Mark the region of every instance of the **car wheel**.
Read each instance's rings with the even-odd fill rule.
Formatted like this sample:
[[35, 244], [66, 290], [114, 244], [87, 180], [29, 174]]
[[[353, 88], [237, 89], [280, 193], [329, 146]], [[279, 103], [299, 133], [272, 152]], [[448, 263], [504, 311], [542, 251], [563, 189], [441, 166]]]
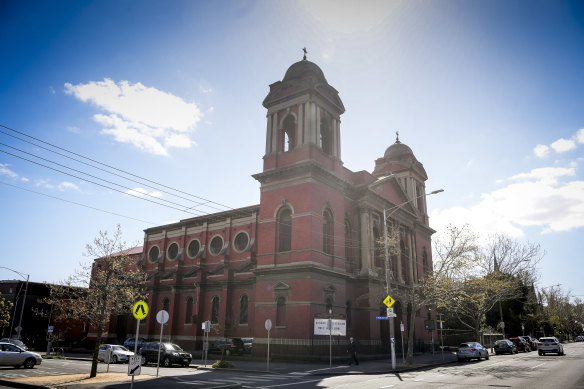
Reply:
[[489, 360], [489, 355], [487, 352], [485, 359], [488, 360]]
[[496, 353], [495, 351], [495, 355], [499, 355], [499, 354], [498, 350]]
[[143, 355], [142, 358], [141, 362], [142, 366], [148, 365], [147, 364], [147, 360]]
[[558, 354], [561, 356], [565, 355], [564, 354], [563, 350]]
[[165, 367], [169, 367], [171, 366], [171, 362], [169, 358], [167, 357], [165, 358], [164, 358], [163, 362], [163, 366]]
[[30, 369], [34, 367], [36, 363], [34, 359], [33, 358], [29, 358], [24, 362], [23, 366], [28, 369]]
[[461, 362], [465, 359], [462, 358], [458, 358], [458, 362]]
[[116, 364], [118, 363], [118, 359], [116, 355], [114, 355], [113, 357], [112, 355], [111, 362], [111, 363]]

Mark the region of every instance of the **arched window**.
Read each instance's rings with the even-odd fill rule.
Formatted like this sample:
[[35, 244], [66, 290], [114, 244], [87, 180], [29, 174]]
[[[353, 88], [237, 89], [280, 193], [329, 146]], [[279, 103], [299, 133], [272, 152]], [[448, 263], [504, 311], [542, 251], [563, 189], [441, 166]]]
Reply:
[[218, 296], [214, 296], [212, 299], [212, 305], [211, 303], [212, 308], [211, 313], [211, 322], [214, 323], [218, 323], [219, 311], [219, 298]]
[[277, 298], [277, 302], [276, 321], [276, 326], [284, 326], [285, 324], [286, 302], [284, 297], [281, 296]]
[[380, 230], [376, 224], [373, 228], [374, 246], [374, 262], [376, 267], [384, 268], [385, 264], [384, 257], [384, 242], [381, 236]]
[[324, 153], [331, 155], [332, 153], [332, 132], [327, 120], [324, 118], [322, 118], [320, 128], [320, 146]]
[[327, 254], [333, 254], [333, 242], [334, 238], [333, 223], [333, 219], [331, 211], [328, 208], [323, 215], [323, 251]]
[[169, 306], [170, 302], [168, 298], [164, 298], [163, 301], [163, 310], [167, 311], [168, 313], [169, 311]]
[[402, 276], [403, 280], [407, 282], [410, 281], [410, 274], [408, 266], [408, 259], [406, 251], [406, 247], [404, 242], [402, 238], [400, 241], [400, 252], [402, 272]]
[[282, 139], [283, 143], [281, 149], [282, 151], [287, 152], [292, 150], [295, 148], [296, 140], [296, 123], [294, 118], [292, 115], [288, 115], [284, 121], [282, 131], [283, 136]]
[[193, 312], [193, 299], [192, 297], [188, 297], [186, 301], [186, 309], [185, 324], [191, 324], [192, 320]]
[[345, 310], [347, 311], [345, 312], [346, 318], [346, 324], [347, 328], [351, 328], [352, 324], [352, 306], [350, 301], [348, 301], [347, 300]]
[[244, 294], [241, 298], [240, 303], [240, 324], [247, 324], [248, 322], [248, 303], [249, 301], [248, 296]]
[[327, 297], [325, 303], [325, 307], [326, 313], [332, 312], [333, 306], [333, 301], [331, 297]]
[[292, 225], [292, 221], [291, 212], [289, 208], [284, 208], [280, 213], [278, 217], [278, 222], [277, 226], [278, 232], [278, 251], [280, 252], [291, 251]]

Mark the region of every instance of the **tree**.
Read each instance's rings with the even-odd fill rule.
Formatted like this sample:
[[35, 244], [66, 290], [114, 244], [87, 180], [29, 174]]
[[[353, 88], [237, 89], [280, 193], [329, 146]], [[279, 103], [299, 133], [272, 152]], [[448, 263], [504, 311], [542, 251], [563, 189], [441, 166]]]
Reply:
[[10, 324], [10, 312], [13, 306], [12, 302], [8, 301], [3, 297], [2, 297], [0, 292], [0, 328], [8, 327]]
[[53, 305], [53, 315], [60, 319], [67, 318], [85, 321], [92, 327], [96, 329], [97, 335], [93, 355], [90, 377], [95, 377], [97, 372], [98, 358], [98, 353], [108, 318], [112, 315], [123, 314], [130, 312], [134, 303], [145, 295], [143, 289], [145, 275], [134, 259], [128, 255], [129, 249], [122, 240], [121, 228], [118, 224], [116, 231], [111, 236], [106, 232], [101, 231], [91, 244], [86, 245], [86, 256], [95, 260], [91, 263], [82, 263], [80, 267], [60, 285], [51, 285], [50, 301]]

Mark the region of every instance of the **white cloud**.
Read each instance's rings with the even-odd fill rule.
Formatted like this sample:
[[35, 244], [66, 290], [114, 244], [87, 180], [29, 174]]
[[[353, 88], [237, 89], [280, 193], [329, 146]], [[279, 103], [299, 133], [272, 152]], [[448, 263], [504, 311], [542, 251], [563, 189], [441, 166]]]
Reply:
[[74, 133], [76, 134], [80, 134], [82, 133], [81, 129], [75, 126], [67, 126], [66, 128], [68, 132]]
[[155, 191], [149, 192], [145, 189], [140, 187], [138, 187], [131, 190], [126, 191], [125, 193], [133, 196], [142, 197], [147, 196], [151, 197], [160, 198], [162, 197], [162, 193], [158, 191]]
[[196, 104], [186, 102], [178, 97], [151, 87], [147, 87], [140, 83], [131, 84], [127, 81], [121, 81], [117, 83], [107, 78], [102, 81], [92, 81], [85, 84], [73, 85], [69, 83], [65, 83], [66, 93], [74, 96], [82, 101], [92, 103], [106, 113], [93, 115], [94, 120], [104, 126], [102, 134], [112, 135], [116, 141], [131, 144], [150, 153], [158, 155], [168, 155], [168, 149], [174, 147], [187, 148], [195, 143], [189, 137], [203, 116]]
[[540, 144], [536, 146], [533, 151], [536, 156], [540, 158], [542, 158], [546, 157], [549, 153], [549, 147], [545, 145]]
[[73, 183], [69, 182], [62, 182], [56, 187], [61, 191], [70, 190], [74, 190], [79, 191], [79, 190], [78, 186]]
[[542, 168], [513, 176], [509, 185], [489, 193], [482, 194], [479, 203], [469, 207], [453, 207], [448, 209], [431, 211], [431, 227], [439, 231], [443, 230], [450, 223], [457, 225], [468, 224], [483, 237], [497, 233], [503, 233], [513, 237], [523, 237], [523, 229], [529, 227], [538, 227], [542, 233], [568, 231], [578, 228], [584, 227], [584, 181], [568, 180], [576, 174], [575, 168]]
[[35, 185], [38, 187], [43, 187], [49, 189], [56, 189], [60, 191], [73, 190], [79, 191], [79, 187], [76, 184], [69, 182], [64, 181], [57, 185], [51, 184], [50, 180], [46, 179], [37, 180], [37, 181]]
[[566, 152], [572, 150], [576, 148], [576, 143], [574, 140], [570, 139], [565, 139], [561, 138], [551, 144], [551, 146], [557, 153], [561, 153]]
[[7, 176], [11, 178], [17, 178], [18, 176], [18, 174], [8, 168], [9, 165], [0, 163], [0, 176], [3, 175]]
[[212, 89], [210, 88], [205, 88], [202, 86], [200, 86], [200, 91], [204, 94], [211, 93], [212, 91]]
[[584, 128], [579, 130], [578, 131], [575, 136], [575, 140], [580, 144], [584, 144]]

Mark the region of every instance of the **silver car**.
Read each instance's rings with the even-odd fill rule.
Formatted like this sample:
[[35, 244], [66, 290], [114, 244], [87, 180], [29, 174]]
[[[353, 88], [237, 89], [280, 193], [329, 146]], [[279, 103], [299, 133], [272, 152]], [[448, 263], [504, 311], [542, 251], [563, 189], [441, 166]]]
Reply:
[[489, 353], [487, 349], [478, 342], [464, 342], [466, 343], [461, 343], [458, 347], [457, 351], [457, 355], [458, 361], [474, 359], [475, 358], [479, 360], [484, 357], [487, 361], [489, 358]]
[[124, 363], [129, 361], [130, 356], [134, 355], [134, 353], [130, 351], [124, 346], [108, 344], [105, 344], [100, 347], [98, 354], [98, 360], [108, 363], [108, 353], [111, 353], [109, 362], [115, 364], [119, 362]]
[[540, 356], [549, 353], [556, 353], [559, 355], [564, 355], [564, 351], [563, 346], [557, 338], [553, 337], [541, 337], [538, 342], [538, 353]]
[[13, 366], [17, 368], [23, 366], [28, 369], [32, 368], [36, 365], [40, 365], [42, 361], [42, 358], [39, 354], [25, 350], [11, 343], [1, 342], [0, 345], [0, 366]]

